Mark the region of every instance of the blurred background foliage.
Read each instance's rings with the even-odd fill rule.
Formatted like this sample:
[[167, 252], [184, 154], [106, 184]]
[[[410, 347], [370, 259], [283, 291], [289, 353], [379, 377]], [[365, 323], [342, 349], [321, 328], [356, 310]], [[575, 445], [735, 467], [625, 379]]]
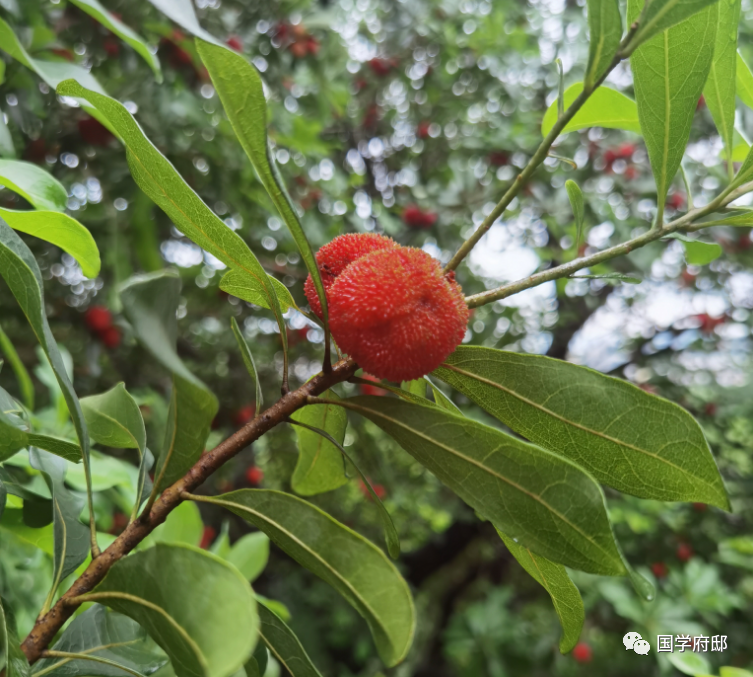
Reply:
[[[574, 573], [588, 612], [579, 654], [562, 656], [556, 651], [560, 627], [547, 595], [514, 561], [492, 529], [374, 426], [360, 418], [351, 424], [344, 442], [384, 499], [402, 538], [400, 568], [415, 591], [420, 616], [415, 646], [405, 664], [387, 672], [400, 677], [634, 675], [678, 674], [663, 655], [638, 659], [622, 649], [622, 634], [636, 630], [650, 637], [668, 624], [679, 633], [727, 634], [728, 651], [705, 655], [715, 670], [721, 665], [753, 666], [753, 387], [750, 376], [753, 249], [747, 229], [714, 230], [726, 254], [704, 268], [686, 265], [680, 241], [659, 242], [588, 273], [631, 273], [641, 284], [608, 284], [604, 279], [560, 280], [473, 311], [465, 342], [569, 359], [630, 380], [679, 403], [700, 419], [731, 491], [734, 514], [696, 505], [642, 502], [606, 489], [614, 527], [630, 561], [656, 580], [660, 596], [650, 605], [639, 600], [623, 581]], [[446, 260], [493, 205], [539, 143], [541, 117], [557, 93], [556, 57], [563, 61], [566, 85], [581, 80], [588, 50], [582, 0], [195, 0], [202, 26], [250, 58], [263, 75], [268, 94], [273, 152], [315, 249], [342, 232], [380, 232]], [[43, 270], [48, 313], [54, 334], [69, 353], [78, 395], [98, 393], [123, 380], [141, 405], [151, 440], [157, 440], [164, 421], [169, 377], [135, 342], [114, 291], [131, 273], [175, 266], [183, 277], [179, 351], [190, 368], [217, 394], [221, 403], [209, 447], [254, 416], [253, 391], [229, 327], [235, 316], [254, 350], [267, 403], [277, 399], [282, 358], [279, 330], [268, 313], [219, 291], [222, 264], [186, 239], [134, 184], [122, 148], [110, 133], [69, 100], [59, 98], [35, 74], [4, 55], [0, 65], [0, 109], [17, 157], [40, 164], [68, 189], [68, 211], [92, 231], [104, 258], [100, 278], [86, 279], [75, 261], [52, 246], [26, 236]], [[76, 63], [92, 71], [107, 92], [127, 105], [153, 141], [226, 224], [238, 232], [302, 305], [305, 268], [230, 128], [190, 40], [143, 0], [108, 0], [106, 7], [148, 40], [162, 65], [162, 84], [138, 54], [66, 0], [0, 0], [0, 12], [34, 57]], [[593, 128], [568, 135], [457, 273], [468, 295], [626, 239], [657, 207], [645, 147], [637, 134]], [[254, 589], [285, 604], [292, 625], [323, 674], [338, 677], [385, 675], [363, 622], [333, 591], [274, 549]], [[22, 529], [32, 518], [10, 504], [0, 525], [0, 592], [15, 605], [23, 634], [29, 630], [50, 583], [49, 545]], [[297, 456], [294, 432], [283, 426], [245, 450], [212, 478], [208, 493], [249, 486], [287, 489]], [[35, 347], [20, 310], [0, 280], [0, 324], [34, 378], [36, 427], [60, 435], [73, 434], [49, 369]], [[136, 481], [133, 452], [114, 450], [93, 457], [98, 527], [113, 534], [122, 530]], [[720, 140], [701, 100], [685, 163], [696, 205], [704, 202], [724, 179]], [[246, 525], [210, 508], [199, 517], [191, 506], [175, 515], [168, 536], [225, 552], [247, 532]], [[356, 477], [344, 487], [312, 499], [331, 514], [379, 544], [379, 515]], [[322, 331], [294, 311], [287, 316], [294, 385], [320, 370]], [[575, 178], [586, 197], [586, 240], [579, 245], [563, 182]], [[41, 494], [41, 478], [20, 456], [3, 472]], [[740, 43], [745, 60], [752, 60], [753, 2], [744, 0]], [[668, 215], [685, 209], [689, 198], [678, 178], [667, 201]], [[623, 63], [606, 83], [631, 95], [630, 68]], [[22, 397], [5, 347], [1, 386]], [[243, 556], [247, 566], [263, 569], [267, 551], [258, 542]], [[500, 425], [456, 393], [453, 398], [468, 416]], [[26, 209], [25, 200], [0, 187], [1, 206]], [[738, 127], [753, 134], [753, 112], [740, 106]], [[83, 491], [83, 478], [69, 470], [67, 481], [72, 491]], [[343, 383], [341, 395], [358, 387]]]

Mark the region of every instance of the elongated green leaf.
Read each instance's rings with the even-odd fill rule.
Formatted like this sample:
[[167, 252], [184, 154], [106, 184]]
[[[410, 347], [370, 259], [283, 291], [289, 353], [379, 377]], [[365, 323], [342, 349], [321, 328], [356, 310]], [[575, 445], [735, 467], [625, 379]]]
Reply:
[[753, 75], [748, 65], [738, 51], [736, 59], [736, 91], [737, 95], [744, 104], [753, 110]]
[[[62, 635], [52, 648], [55, 651], [79, 654], [88, 654], [96, 658], [108, 660], [144, 675], [151, 675], [168, 662], [167, 657], [146, 635], [143, 629], [129, 617], [109, 610], [102, 605], [96, 604], [78, 616], [67, 626]], [[47, 674], [51, 677], [126, 677], [130, 673], [109, 664], [86, 660], [72, 660], [56, 658], [46, 658], [35, 664], [35, 672], [52, 668]]]
[[53, 564], [53, 585], [45, 606], [48, 608], [56, 590], [62, 580], [77, 569], [86, 559], [89, 553], [89, 531], [79, 520], [84, 502], [65, 488], [65, 462], [50, 453], [34, 448], [29, 451], [30, 464], [36, 469], [41, 471], [52, 497], [54, 547]]
[[316, 288], [321, 305], [325, 331], [328, 323], [326, 296], [315, 257], [282, 181], [275, 169], [274, 160], [268, 152], [266, 105], [261, 78], [255, 67], [242, 55], [223, 46], [197, 39], [197, 49], [207, 69], [235, 132], [266, 190], [282, 217], [294, 240]]
[[576, 225], [576, 251], [580, 244], [582, 236], [585, 214], [585, 206], [582, 192], [578, 184], [571, 180], [567, 180], [565, 185], [569, 200], [571, 204]]
[[563, 629], [563, 633], [559, 644], [560, 652], [564, 654], [572, 650], [578, 641], [580, 636], [585, 618], [585, 612], [582, 600], [578, 589], [571, 580], [566, 570], [562, 565], [554, 563], [532, 552], [501, 532], [497, 531], [500, 537], [518, 562], [549, 594]]
[[461, 411], [450, 398], [427, 377], [425, 379], [428, 383], [433, 393], [435, 404], [455, 414], [463, 415]]
[[243, 239], [217, 216], [186, 183], [171, 164], [147, 138], [133, 117], [121, 103], [105, 95], [86, 89], [76, 82], [70, 80], [59, 84], [58, 93], [85, 98], [100, 112], [126, 145], [128, 163], [134, 179], [139, 186], [172, 220], [181, 231], [203, 249], [209, 252], [231, 268], [239, 270], [258, 282], [265, 291], [267, 303], [272, 310], [280, 327], [284, 353], [287, 354], [287, 333], [278, 298], [270, 278]]
[[[0, 519], [1, 519], [6, 505], [8, 492], [2, 480], [0, 480]], [[2, 665], [1, 661], [0, 665]]]
[[6, 677], [30, 677], [31, 669], [27, 659], [20, 646], [14, 615], [10, 607], [5, 599], [0, 598], [0, 666], [4, 666]]
[[581, 570], [608, 575], [625, 575], [626, 569], [613, 537], [601, 489], [591, 476], [571, 461], [485, 425], [450, 413], [437, 407], [429, 407], [382, 397], [349, 398], [342, 403], [366, 417], [394, 438], [405, 450], [426, 467], [483, 517], [533, 551], [553, 561]]
[[[717, 29], [717, 12], [715, 7], [708, 7], [684, 20], [658, 35], [643, 43], [632, 55], [630, 60], [634, 78], [634, 85], [640, 122], [657, 188], [658, 219], [662, 218], [664, 205], [670, 184], [678, 170], [688, 142], [693, 117], [713, 60]], [[674, 3], [684, 11], [692, 6], [701, 9], [709, 2], [670, 0], [666, 1], [652, 0], [647, 13], [653, 16], [660, 6], [668, 7]], [[628, 23], [637, 20], [643, 6], [643, 0], [628, 0]]]
[[41, 347], [48, 359], [72, 419], [79, 443], [87, 477], [92, 535], [94, 533], [89, 474], [89, 436], [78, 399], [66, 372], [61, 353], [50, 330], [45, 311], [42, 276], [33, 254], [14, 231], [0, 218], [0, 272], [24, 313]]
[[716, 14], [718, 24], [714, 55], [706, 84], [703, 91], [706, 104], [713, 118], [724, 144], [728, 162], [731, 170], [732, 155], [734, 146], [734, 131], [736, 92], [737, 37], [741, 6], [741, 0], [720, 0], [709, 10], [712, 16]]
[[311, 504], [292, 495], [276, 491], [245, 489], [210, 498], [194, 496], [192, 500], [200, 500], [224, 506], [263, 531], [291, 557], [335, 588], [367, 621], [382, 660], [390, 667], [403, 660], [411, 644], [415, 627], [415, 608], [407, 585], [394, 566], [380, 549]]
[[105, 393], [84, 398], [80, 402], [86, 419], [90, 436], [98, 443], [107, 446], [117, 448], [136, 448], [143, 455], [146, 445], [146, 432], [141, 412], [136, 402], [130, 394], [126, 391], [125, 384], [121, 382]]
[[600, 481], [621, 491], [641, 497], [670, 501], [698, 501], [729, 509], [729, 500], [720, 475], [700, 427], [690, 414], [676, 404], [650, 394], [631, 384], [583, 367], [541, 356], [517, 354], [488, 348], [461, 346], [434, 373], [515, 431], [536, 443], [574, 460]]
[[715, 4], [719, 0], [649, 0], [645, 13], [639, 15], [645, 3], [641, 0], [638, 11], [628, 11], [628, 24], [632, 23], [640, 16], [640, 25], [638, 30], [631, 42], [631, 47], [644, 43], [658, 33], [678, 24], [699, 13], [710, 5]]
[[[594, 127], [612, 128], [641, 133], [636, 103], [622, 93], [602, 85], [594, 91], [575, 115], [566, 125], [561, 133], [563, 134], [585, 128]], [[542, 120], [542, 135], [546, 136], [551, 130], [557, 120], [557, 100], [549, 106]], [[583, 83], [575, 83], [566, 89], [564, 96], [565, 109], [570, 106], [583, 90]]]
[[21, 196], [36, 208], [45, 210], [61, 212], [66, 209], [67, 199], [66, 189], [49, 173], [40, 167], [32, 163], [18, 160], [0, 160], [0, 184]]
[[693, 239], [681, 233], [673, 233], [667, 238], [678, 240], [682, 242], [685, 249], [685, 257], [688, 264], [702, 266], [710, 263], [721, 256], [722, 252], [721, 245], [714, 243], [708, 243]]
[[99, 250], [94, 239], [88, 229], [76, 220], [65, 214], [52, 211], [21, 211], [9, 210], [0, 208], [0, 216], [15, 230], [32, 235], [57, 246], [74, 258], [80, 264], [83, 274], [90, 278], [94, 278], [99, 274], [101, 265]]
[[263, 405], [263, 395], [260, 381], [253, 356], [240, 328], [235, 317], [231, 317], [231, 327], [239, 347], [244, 364], [249, 374], [254, 381], [255, 385], [255, 408], [257, 412], [260, 412]]
[[708, 222], [705, 222], [704, 225], [721, 225], [745, 227], [753, 227], [753, 210], [745, 208], [736, 208], [735, 210], [724, 214], [722, 218], [718, 219], [713, 219]]
[[[293, 490], [300, 495], [309, 496], [333, 490], [347, 483], [342, 455], [338, 448], [322, 436], [304, 427], [296, 426], [299, 456], [291, 481]], [[317, 404], [304, 407], [291, 416], [293, 420], [322, 430], [330, 435], [339, 445], [343, 445], [347, 424], [347, 414], [343, 408], [332, 404]], [[337, 401], [337, 395], [330, 390], [323, 397]]]
[[192, 0], [149, 0], [151, 4], [173, 21], [195, 36], [210, 42], [217, 42], [213, 36], [201, 28], [195, 13]]
[[201, 455], [211, 427], [211, 423], [218, 410], [218, 401], [205, 385], [188, 370], [176, 353], [177, 325], [175, 313], [178, 307], [181, 284], [179, 275], [172, 269], [133, 277], [119, 289], [124, 311], [140, 343], [173, 375], [173, 385], [164, 444], [156, 455], [155, 487], [157, 492], [180, 478]]
[[260, 603], [258, 608], [260, 620], [260, 636], [276, 659], [287, 671], [291, 677], [323, 677], [309, 657], [300, 641], [288, 626], [275, 614]]
[[109, 12], [96, 0], [70, 0], [74, 4], [128, 44], [140, 55], [153, 71], [158, 82], [162, 82], [162, 74], [159, 61], [156, 55], [151, 52], [147, 43], [134, 31], [128, 26], [122, 23], [119, 18]]
[[133, 554], [120, 560], [112, 567], [103, 581], [85, 598], [105, 605], [137, 622], [167, 654], [178, 677], [228, 677], [242, 667], [251, 655], [258, 636], [258, 618], [255, 599], [249, 585], [236, 569], [214, 555], [190, 546], [159, 544]]
[[588, 66], [587, 64], [585, 81], [589, 86], [598, 81], [611, 64], [618, 50], [622, 34], [622, 24], [618, 0], [588, 0], [587, 6], [590, 35]]
[[0, 157], [15, 159], [17, 156], [13, 142], [12, 136], [3, 116], [0, 116]]
[[[270, 305], [265, 292], [260, 282], [256, 279], [239, 270], [231, 270], [223, 276], [220, 282], [220, 288], [231, 295], [270, 310]], [[269, 279], [277, 294], [282, 312], [286, 311], [290, 308], [298, 308], [288, 288], [273, 276], [269, 275]]]
[[269, 556], [269, 537], [261, 532], [254, 532], [243, 536], [234, 543], [226, 557], [227, 561], [234, 565], [248, 581], [253, 582], [262, 572], [267, 564]]
[[[0, 326], [0, 350], [10, 364], [15, 374], [20, 392], [25, 406], [32, 411], [34, 410], [34, 387], [29, 374], [25, 366], [21, 360], [11, 341]], [[0, 411], [5, 411], [1, 404]]]

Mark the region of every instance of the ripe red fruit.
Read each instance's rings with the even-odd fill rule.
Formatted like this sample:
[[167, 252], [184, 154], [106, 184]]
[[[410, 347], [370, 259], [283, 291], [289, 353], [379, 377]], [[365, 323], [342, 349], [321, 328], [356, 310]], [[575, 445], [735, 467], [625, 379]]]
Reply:
[[717, 326], [725, 323], [726, 319], [724, 316], [715, 319], [707, 314], [702, 314], [697, 317], [701, 324], [700, 328], [703, 333], [707, 334], [711, 334]]
[[[386, 495], [386, 490], [384, 486], [380, 484], [371, 483], [371, 479], [367, 478], [371, 485], [374, 492], [379, 499], [383, 499]], [[370, 500], [374, 500], [366, 484], [363, 480], [359, 480], [359, 488], [363, 495]]]
[[666, 205], [671, 208], [677, 210], [681, 208], [685, 205], [686, 198], [684, 194], [678, 193], [674, 193], [669, 195], [666, 202]]
[[86, 143], [97, 146], [107, 146], [115, 137], [109, 130], [96, 119], [92, 117], [87, 117], [77, 121], [80, 138]]
[[340, 348], [347, 353], [365, 370], [377, 377], [399, 382], [416, 379], [432, 371], [451, 353], [463, 339], [469, 314], [461, 288], [455, 281], [453, 272], [444, 276], [440, 263], [421, 249], [401, 247], [374, 252], [350, 264], [337, 278], [329, 291], [331, 331]]
[[625, 170], [623, 175], [626, 180], [634, 180], [638, 176], [639, 172], [636, 166], [630, 164]]
[[680, 543], [677, 548], [676, 553], [677, 558], [682, 562], [687, 562], [692, 557], [694, 553], [693, 548], [689, 544], [685, 543]]
[[[363, 395], [383, 396], [386, 395], [387, 391], [380, 387], [362, 384], [360, 386], [360, 390]], [[369, 374], [363, 373], [361, 378], [365, 380], [371, 381], [378, 384], [381, 380]]]
[[704, 503], [700, 502], [694, 502], [692, 505], [694, 511], [699, 512], [704, 512], [708, 509], [708, 505]]
[[243, 45], [241, 39], [237, 36], [233, 35], [228, 38], [226, 42], [227, 46], [236, 51], [241, 52], [243, 51]]
[[402, 217], [405, 224], [412, 228], [421, 229], [426, 229], [432, 227], [436, 222], [438, 217], [435, 212], [424, 211], [416, 205], [408, 205], [403, 211]]
[[118, 57], [120, 49], [118, 42], [115, 40], [107, 38], [103, 42], [103, 47], [108, 56], [113, 57]]
[[685, 268], [682, 273], [682, 277], [683, 283], [687, 286], [694, 286], [696, 279], [696, 275], [692, 273]]
[[592, 657], [592, 651], [591, 647], [587, 644], [583, 642], [579, 642], [574, 648], [572, 652], [572, 655], [575, 660], [580, 663], [587, 663], [591, 661]]
[[113, 518], [112, 525], [108, 532], [109, 534], [117, 535], [121, 533], [125, 528], [128, 524], [128, 517], [123, 513], [118, 511], [114, 513]]
[[651, 569], [653, 573], [656, 578], [663, 578], [667, 576], [668, 572], [668, 568], [665, 563], [661, 562], [656, 562], [651, 565]]
[[84, 319], [87, 326], [90, 330], [97, 332], [107, 330], [112, 324], [112, 314], [105, 306], [93, 306], [88, 309], [84, 315]]
[[306, 39], [305, 43], [308, 54], [315, 56], [317, 55], [320, 49], [320, 44], [318, 40], [313, 36], [309, 35]]
[[384, 77], [390, 74], [392, 66], [391, 62], [385, 59], [379, 58], [373, 58], [367, 63], [374, 74], [380, 77]]
[[116, 348], [120, 344], [121, 338], [120, 330], [116, 326], [111, 326], [99, 332], [99, 338], [106, 347], [112, 349]]
[[738, 244], [739, 248], [744, 251], [750, 249], [751, 245], [751, 238], [750, 233], [745, 233], [739, 237]]
[[214, 540], [216, 535], [216, 531], [213, 527], [209, 526], [205, 526], [202, 535], [200, 543], [200, 548], [204, 549], [208, 549]]
[[[393, 248], [399, 246], [390, 238], [376, 234], [345, 234], [335, 238], [329, 243], [325, 245], [317, 252], [316, 259], [324, 287], [326, 292], [336, 279], [351, 263], [364, 256], [378, 250]], [[314, 286], [311, 276], [309, 275], [304, 285], [304, 291], [313, 312], [321, 318], [321, 305]]]
[[509, 158], [507, 153], [503, 151], [493, 151], [489, 153], [488, 159], [491, 165], [496, 167], [500, 167], [508, 164]]
[[704, 413], [709, 416], [713, 416], [715, 415], [717, 411], [717, 407], [716, 403], [712, 402], [710, 402], [705, 405], [704, 409]]
[[426, 121], [422, 121], [417, 125], [416, 134], [417, 138], [424, 139], [428, 137], [429, 133], [430, 123]]
[[307, 45], [305, 41], [297, 41], [292, 43], [289, 47], [290, 52], [297, 58], [301, 58], [305, 57], [308, 53]]
[[242, 407], [235, 412], [233, 419], [233, 423], [237, 426], [242, 426], [252, 420], [255, 414], [256, 409], [255, 405], [250, 404]]
[[636, 145], [632, 143], [627, 142], [620, 144], [616, 150], [617, 156], [622, 159], [630, 159], [634, 153], [636, 149]]
[[260, 468], [256, 466], [252, 466], [247, 469], [246, 474], [246, 478], [249, 483], [256, 486], [260, 485], [263, 480], [264, 476], [264, 472]]

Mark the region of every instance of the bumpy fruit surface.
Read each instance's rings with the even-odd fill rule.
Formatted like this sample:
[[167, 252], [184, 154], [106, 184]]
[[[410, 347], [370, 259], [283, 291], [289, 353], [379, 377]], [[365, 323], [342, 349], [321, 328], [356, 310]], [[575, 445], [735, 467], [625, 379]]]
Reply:
[[[337, 237], [318, 251], [316, 258], [323, 284], [326, 292], [348, 265], [366, 255], [379, 250], [394, 248], [398, 246], [391, 238], [376, 234], [346, 234]], [[309, 274], [304, 286], [304, 290], [312, 310], [318, 317], [322, 317], [321, 305], [312, 279]]]
[[346, 268], [330, 288], [329, 294], [331, 331], [340, 348], [347, 353], [365, 370], [377, 377], [395, 381], [415, 380], [435, 369], [457, 346], [464, 336], [469, 315], [462, 291], [452, 274], [444, 275], [439, 262], [422, 250], [400, 247], [375, 252], [359, 259]]

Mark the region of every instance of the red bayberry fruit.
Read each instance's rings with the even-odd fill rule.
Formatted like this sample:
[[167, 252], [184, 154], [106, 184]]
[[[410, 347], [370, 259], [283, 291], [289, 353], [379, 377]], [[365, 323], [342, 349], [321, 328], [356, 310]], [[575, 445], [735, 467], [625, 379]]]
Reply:
[[697, 276], [686, 269], [684, 269], [682, 273], [682, 277], [683, 283], [687, 286], [693, 286], [695, 283], [696, 277]]
[[246, 478], [249, 483], [256, 486], [260, 485], [263, 480], [264, 476], [264, 472], [260, 468], [256, 466], [252, 466], [247, 469], [246, 474]]
[[738, 244], [739, 248], [745, 251], [751, 248], [751, 238], [750, 233], [745, 233], [739, 237]]
[[717, 407], [716, 403], [712, 402], [710, 402], [705, 405], [704, 409], [704, 413], [709, 416], [713, 416], [715, 415], [717, 411]]
[[128, 524], [128, 517], [123, 513], [118, 511], [114, 513], [113, 518], [112, 525], [108, 533], [115, 535], [120, 534], [125, 528]]
[[[323, 284], [326, 292], [348, 265], [360, 258], [375, 251], [390, 248], [395, 248], [399, 245], [390, 238], [376, 234], [345, 234], [337, 237], [318, 251], [316, 258]], [[304, 291], [313, 312], [321, 319], [321, 305], [310, 274], [304, 285]]]
[[665, 563], [661, 562], [656, 562], [651, 565], [651, 569], [653, 573], [656, 578], [663, 578], [667, 576], [668, 572], [668, 568]]
[[111, 326], [99, 332], [99, 338], [106, 347], [112, 349], [117, 348], [121, 340], [120, 330], [116, 326]]
[[697, 317], [701, 324], [700, 328], [703, 333], [710, 334], [714, 331], [716, 327], [724, 323], [727, 319], [723, 316], [715, 319], [707, 314], [702, 314]]
[[[375, 484], [371, 483], [371, 479], [367, 478], [370, 483], [373, 490], [377, 497], [381, 500], [386, 496], [386, 490], [384, 486], [380, 484]], [[363, 495], [370, 500], [374, 500], [366, 484], [363, 480], [359, 480], [359, 488]]]
[[587, 644], [583, 642], [579, 642], [574, 648], [572, 652], [572, 655], [575, 660], [580, 663], [587, 663], [591, 661], [592, 657], [592, 651], [591, 647]]
[[374, 252], [355, 261], [336, 279], [329, 292], [331, 331], [339, 346], [367, 371], [377, 377], [395, 381], [414, 380], [432, 371], [454, 350], [464, 337], [469, 312], [461, 289], [452, 274], [444, 275], [439, 262], [421, 249], [400, 247]]
[[416, 136], [420, 139], [424, 139], [428, 137], [429, 133], [430, 123], [426, 121], [423, 121], [418, 124], [416, 131]]
[[[364, 395], [382, 396], [386, 395], [387, 391], [380, 387], [376, 386], [361, 384], [360, 387], [361, 393]], [[373, 376], [369, 374], [363, 373], [361, 378], [379, 384], [380, 380]]]
[[317, 55], [320, 49], [320, 44], [318, 40], [313, 36], [309, 35], [306, 39], [305, 44], [308, 54], [315, 56]]
[[208, 549], [214, 540], [216, 535], [216, 531], [213, 527], [209, 526], [205, 526], [203, 530], [201, 539], [200, 544], [200, 548], [204, 549]]
[[40, 164], [44, 162], [47, 154], [47, 146], [45, 141], [42, 137], [29, 142], [24, 151], [23, 158], [33, 163]]
[[238, 409], [235, 413], [233, 419], [233, 423], [237, 426], [242, 426], [252, 420], [255, 414], [256, 409], [255, 405], [249, 404]]
[[509, 159], [507, 153], [503, 151], [493, 151], [489, 153], [488, 159], [491, 165], [496, 167], [500, 167], [508, 164]]
[[677, 558], [682, 562], [687, 562], [692, 557], [694, 553], [693, 548], [689, 544], [685, 543], [680, 543], [677, 548], [676, 553]]
[[233, 35], [228, 38], [226, 42], [227, 46], [236, 51], [241, 52], [243, 51], [243, 45], [241, 39], [237, 36]]
[[107, 146], [114, 138], [113, 134], [103, 125], [99, 121], [92, 117], [87, 117], [78, 121], [78, 128], [81, 139], [86, 143], [97, 146]]
[[708, 509], [708, 505], [704, 503], [700, 502], [694, 502], [692, 505], [694, 511], [699, 512], [704, 512]]
[[402, 217], [405, 224], [412, 228], [421, 229], [425, 229], [429, 228], [435, 224], [438, 218], [436, 213], [424, 211], [416, 205], [408, 205], [403, 211]]
[[297, 58], [301, 58], [305, 57], [308, 53], [307, 45], [305, 41], [302, 40], [293, 42], [289, 47], [290, 52]]
[[684, 194], [678, 193], [674, 193], [667, 197], [666, 205], [671, 208], [677, 210], [681, 209], [685, 204], [686, 198]]
[[108, 56], [113, 57], [118, 57], [120, 49], [118, 42], [115, 40], [107, 38], [103, 42], [103, 47]]
[[619, 158], [627, 160], [631, 158], [635, 151], [636, 147], [634, 143], [624, 142], [616, 149], [616, 153]]
[[84, 319], [87, 326], [90, 330], [97, 332], [107, 330], [112, 324], [112, 314], [105, 306], [93, 306], [88, 309], [84, 315]]
[[639, 173], [637, 167], [633, 165], [629, 165], [625, 170], [623, 175], [626, 180], [633, 180], [637, 177]]
[[380, 77], [384, 77], [390, 74], [392, 66], [391, 62], [385, 59], [379, 58], [373, 58], [367, 63], [374, 74]]

